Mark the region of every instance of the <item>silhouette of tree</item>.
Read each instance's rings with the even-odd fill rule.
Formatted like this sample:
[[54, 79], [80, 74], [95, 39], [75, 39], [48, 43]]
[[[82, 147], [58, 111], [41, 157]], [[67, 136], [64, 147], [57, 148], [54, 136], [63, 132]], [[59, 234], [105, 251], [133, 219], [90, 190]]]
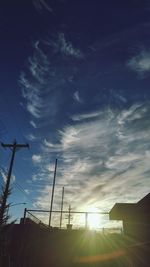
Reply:
[[[9, 217], [8, 213], [9, 205], [10, 204], [6, 204], [3, 208], [2, 206], [4, 195], [5, 187], [3, 186], [1, 187], [0, 202], [0, 227], [7, 224]], [[11, 190], [8, 190], [7, 198], [7, 200], [10, 194], [11, 194]]]

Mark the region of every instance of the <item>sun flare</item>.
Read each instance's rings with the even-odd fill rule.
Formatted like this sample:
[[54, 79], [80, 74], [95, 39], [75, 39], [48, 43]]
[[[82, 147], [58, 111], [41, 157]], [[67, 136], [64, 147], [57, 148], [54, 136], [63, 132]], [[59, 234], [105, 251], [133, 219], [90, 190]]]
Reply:
[[99, 211], [97, 209], [93, 207], [89, 207], [87, 210], [88, 213], [87, 224], [90, 230], [91, 229], [96, 229], [100, 227], [100, 215], [96, 213]]
[[88, 227], [91, 229], [95, 229], [99, 227], [100, 226], [99, 215], [95, 214], [89, 214], [88, 217]]

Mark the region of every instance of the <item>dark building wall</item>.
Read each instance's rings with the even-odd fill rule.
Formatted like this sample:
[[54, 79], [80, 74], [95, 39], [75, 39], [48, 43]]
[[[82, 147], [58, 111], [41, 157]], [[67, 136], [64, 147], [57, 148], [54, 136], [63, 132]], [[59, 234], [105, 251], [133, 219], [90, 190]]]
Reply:
[[150, 265], [150, 194], [148, 194], [138, 202], [134, 204], [135, 203], [116, 203], [110, 212], [109, 217], [112, 220], [119, 220], [123, 221], [123, 230], [125, 235], [124, 235], [130, 243], [130, 245], [127, 241], [126, 252], [126, 257], [129, 261], [129, 266], [134, 267], [149, 267]]
[[130, 237], [140, 241], [144, 240], [145, 241], [150, 240], [150, 225], [144, 222], [140, 222], [136, 221], [135, 222], [131, 221], [133, 222], [127, 221], [123, 221], [123, 228], [124, 234]]

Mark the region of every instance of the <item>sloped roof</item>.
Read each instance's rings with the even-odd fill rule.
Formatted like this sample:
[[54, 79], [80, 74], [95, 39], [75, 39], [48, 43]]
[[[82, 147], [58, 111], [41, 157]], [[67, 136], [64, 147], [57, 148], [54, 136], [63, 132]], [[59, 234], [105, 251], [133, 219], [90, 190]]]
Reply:
[[116, 203], [111, 210], [110, 209], [109, 216], [110, 220], [136, 220], [136, 218], [146, 220], [150, 217], [150, 193], [146, 195], [146, 196], [136, 203]]
[[138, 201], [137, 205], [141, 207], [145, 207], [143, 206], [148, 207], [150, 207], [150, 193], [148, 193], [148, 194], [139, 201]]
[[116, 203], [110, 211], [109, 214], [109, 218], [112, 220], [122, 220], [127, 217], [129, 217], [129, 215], [134, 213], [136, 208], [136, 204], [132, 203]]

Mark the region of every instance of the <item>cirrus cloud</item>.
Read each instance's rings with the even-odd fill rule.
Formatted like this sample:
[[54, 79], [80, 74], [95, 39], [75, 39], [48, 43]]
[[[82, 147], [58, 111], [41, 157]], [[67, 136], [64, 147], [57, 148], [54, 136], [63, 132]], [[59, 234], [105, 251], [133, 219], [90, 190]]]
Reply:
[[[106, 109], [97, 113], [101, 114], [94, 118], [88, 114], [80, 120], [75, 122], [74, 126], [69, 125], [65, 127], [58, 133], [59, 139], [59, 143], [44, 142], [43, 149], [47, 156], [50, 152], [54, 157], [58, 157], [58, 173], [57, 182], [66, 185], [66, 203], [71, 203], [76, 210], [80, 205], [80, 209], [84, 210], [88, 206], [94, 206], [102, 210], [108, 211], [116, 201], [121, 202], [132, 202], [136, 201], [147, 193], [150, 185], [148, 178], [150, 171], [149, 165], [150, 137], [150, 129], [149, 122], [150, 112], [149, 103], [146, 105], [140, 104], [136, 104], [127, 109], [121, 110], [112, 110]], [[37, 204], [44, 195], [43, 208], [48, 206], [49, 200], [48, 188], [46, 186], [37, 200]], [[57, 208], [60, 203], [61, 188], [57, 187], [55, 198], [55, 204]], [[48, 168], [47, 162], [44, 168]], [[47, 190], [47, 198], [44, 190]], [[52, 170], [51, 165], [49, 170]], [[86, 120], [87, 115], [89, 119]]]
[[150, 51], [142, 50], [140, 53], [130, 59], [127, 64], [130, 69], [136, 72], [141, 75], [144, 75], [142, 74], [150, 72]]
[[41, 163], [42, 159], [41, 155], [32, 155], [32, 161], [35, 163]]

